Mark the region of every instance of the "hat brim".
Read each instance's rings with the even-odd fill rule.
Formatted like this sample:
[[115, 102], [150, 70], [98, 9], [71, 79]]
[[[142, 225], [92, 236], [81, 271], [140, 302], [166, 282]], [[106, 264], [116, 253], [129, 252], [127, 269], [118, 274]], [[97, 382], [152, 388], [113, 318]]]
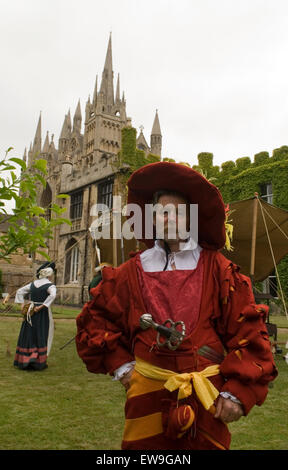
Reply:
[[54, 270], [52, 271], [55, 271], [55, 263], [53, 262], [46, 261], [48, 262], [43, 263], [37, 270], [36, 272], [38, 273], [43, 269], [50, 267]]
[[[142, 234], [145, 234], [145, 204], [151, 204], [154, 192], [164, 189], [177, 192], [181, 194], [192, 204], [198, 204], [198, 242], [202, 247], [215, 250], [222, 249], [225, 244], [226, 235], [225, 232], [225, 208], [221, 194], [217, 188], [198, 172], [184, 165], [168, 162], [159, 162], [146, 165], [135, 171], [128, 180], [128, 204], [136, 204], [140, 206], [142, 211]], [[154, 241], [150, 239], [146, 240], [144, 235], [140, 241], [144, 242], [148, 247], [153, 246]]]

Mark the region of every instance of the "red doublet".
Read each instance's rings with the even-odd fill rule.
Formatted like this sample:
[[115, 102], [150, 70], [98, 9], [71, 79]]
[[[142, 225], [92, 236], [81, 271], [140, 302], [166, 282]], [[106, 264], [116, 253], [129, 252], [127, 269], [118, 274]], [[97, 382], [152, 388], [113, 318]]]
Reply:
[[[104, 268], [103, 273], [103, 282], [92, 290], [93, 300], [85, 305], [77, 320], [78, 333], [76, 339], [78, 353], [91, 373], [111, 373], [126, 362], [134, 360], [136, 356], [159, 367], [180, 373], [185, 372], [200, 371], [214, 363], [196, 353], [201, 346], [208, 345], [220, 354], [225, 353], [225, 357], [220, 366], [220, 375], [210, 377], [211, 382], [221, 391], [228, 391], [242, 402], [246, 415], [255, 404], [260, 405], [264, 402], [268, 389], [268, 383], [276, 377], [277, 373], [271, 352], [269, 339], [264, 322], [268, 307], [255, 304], [251, 288], [250, 279], [240, 274], [238, 268], [218, 252], [204, 249], [196, 270], [187, 272], [191, 285], [191, 296], [188, 303], [186, 299], [189, 285], [182, 287], [183, 299], [176, 283], [173, 292], [181, 308], [178, 320], [189, 322], [187, 315], [191, 306], [192, 320], [185, 339], [175, 352], [162, 347], [158, 349], [156, 345], [156, 332], [151, 329], [144, 331], [139, 327], [139, 318], [156, 302], [151, 296], [156, 285], [151, 282], [155, 273], [141, 273], [139, 281], [139, 255], [129, 260], [118, 268]], [[208, 448], [202, 440], [207, 436], [209, 443], [217, 441], [220, 447], [229, 448], [230, 436], [227, 426], [204, 409], [193, 392], [189, 402], [197, 414], [194, 431], [187, 433], [180, 439], [172, 439], [165, 433], [165, 429], [152, 438], [138, 437], [138, 440], [123, 441], [122, 449], [195, 449]], [[163, 414], [163, 424], [167, 418], [167, 407], [175, 406], [177, 394], [162, 389], [149, 392], [151, 384], [146, 381], [146, 393], [139, 394], [133, 393], [137, 379], [135, 373], [125, 408], [126, 419], [136, 422], [145, 414], [151, 416]], [[193, 276], [195, 281], [202, 279], [202, 290], [193, 296]], [[171, 271], [162, 274], [170, 276], [178, 273]], [[166, 320], [174, 314], [166, 311]], [[177, 309], [177, 302], [169, 306]], [[199, 298], [199, 309], [196, 305]], [[142, 296], [146, 294], [144, 303]], [[181, 314], [187, 318], [179, 318]]]
[[190, 270], [182, 270], [154, 272], [144, 272], [139, 256], [136, 258], [138, 278], [146, 311], [152, 315], [154, 321], [161, 324], [169, 318], [173, 321], [184, 321], [186, 328], [186, 335], [189, 335], [195, 326], [199, 316], [201, 296], [203, 281], [203, 258], [201, 254], [196, 269]]

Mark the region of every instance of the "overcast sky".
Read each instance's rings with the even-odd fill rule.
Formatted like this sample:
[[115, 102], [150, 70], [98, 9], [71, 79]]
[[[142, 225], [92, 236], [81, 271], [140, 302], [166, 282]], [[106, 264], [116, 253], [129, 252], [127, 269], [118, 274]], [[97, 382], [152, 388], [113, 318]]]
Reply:
[[34, 137], [40, 111], [42, 111], [42, 143], [48, 130], [58, 148], [58, 140], [65, 115], [70, 107], [72, 118], [79, 98], [84, 122], [87, 95], [93, 96], [96, 73], [101, 79], [110, 32], [112, 32], [112, 44], [114, 80], [120, 72], [121, 93], [125, 92], [127, 112], [137, 130], [143, 125], [145, 138], [149, 141], [156, 108], [158, 110], [163, 140], [162, 155], [196, 164], [198, 152], [207, 151], [214, 153], [214, 165], [245, 156], [253, 157], [255, 153], [266, 149], [271, 154], [274, 149], [288, 143], [288, 0], [117, 0], [0, 0], [1, 85], [0, 90], [0, 148], [2, 156], [8, 147], [14, 146], [13, 155], [23, 155], [24, 148], [29, 146]]

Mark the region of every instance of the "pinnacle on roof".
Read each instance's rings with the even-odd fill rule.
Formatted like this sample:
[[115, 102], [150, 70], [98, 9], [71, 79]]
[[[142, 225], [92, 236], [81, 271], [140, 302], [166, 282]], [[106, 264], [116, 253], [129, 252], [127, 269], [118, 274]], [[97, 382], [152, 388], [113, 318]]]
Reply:
[[42, 151], [42, 153], [49, 153], [49, 133], [48, 130], [46, 136]]
[[160, 126], [158, 114], [158, 110], [156, 110], [156, 114], [155, 116], [153, 125], [151, 135], [155, 135], [162, 136]]
[[143, 145], [148, 151], [149, 149], [149, 147], [144, 135], [143, 132], [144, 127], [142, 126], [140, 126], [140, 133], [136, 140], [136, 143], [138, 148], [142, 148]]
[[72, 126], [71, 123], [71, 118], [70, 109], [68, 110], [67, 119], [67, 128], [69, 133], [71, 133]]
[[33, 143], [33, 153], [40, 153], [41, 151], [41, 111], [39, 117], [36, 131]]
[[82, 119], [81, 109], [80, 100], [79, 98], [78, 102], [75, 112], [74, 116], [74, 120], [77, 119]]
[[77, 108], [76, 108], [73, 120], [73, 131], [81, 132], [81, 128], [82, 116], [81, 112], [80, 99], [78, 101]]
[[51, 135], [51, 140], [49, 148], [50, 152], [52, 152], [52, 154], [55, 150], [54, 138], [54, 134]]
[[66, 139], [70, 138], [71, 130], [71, 124], [70, 109], [67, 115], [66, 113], [64, 120], [60, 136], [60, 139]]
[[[98, 73], [96, 76], [95, 85], [93, 97], [93, 102], [95, 106], [97, 102], [98, 86]], [[90, 95], [89, 97], [89, 102], [90, 100]]]
[[106, 56], [104, 68], [102, 75], [102, 80], [100, 89], [100, 93], [103, 93], [104, 101], [105, 103], [109, 105], [114, 105], [113, 77], [112, 56], [112, 49], [111, 32], [110, 34], [109, 41]]
[[120, 101], [120, 76], [119, 73], [117, 79], [116, 94], [116, 103], [119, 103]]

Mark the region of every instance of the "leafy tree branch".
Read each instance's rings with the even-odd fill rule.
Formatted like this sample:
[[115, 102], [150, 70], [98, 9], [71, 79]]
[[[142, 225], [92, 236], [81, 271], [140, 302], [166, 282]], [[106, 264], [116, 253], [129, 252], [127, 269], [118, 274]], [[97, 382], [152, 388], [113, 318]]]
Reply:
[[[4, 231], [0, 241], [0, 258], [10, 262], [12, 254], [21, 253], [39, 253], [49, 260], [49, 257], [46, 252], [47, 244], [47, 240], [53, 238], [53, 228], [57, 225], [65, 223], [70, 224], [72, 223], [61, 215], [66, 211], [54, 202], [50, 204], [49, 208], [42, 207], [38, 205], [38, 196], [41, 191], [45, 189], [47, 182], [47, 161], [42, 159], [36, 159], [31, 166], [27, 167], [26, 162], [18, 158], [9, 158], [10, 147], [7, 151], [3, 160], [0, 161], [0, 223], [8, 222], [8, 229]], [[11, 215], [6, 210], [7, 201], [13, 201], [15, 206]], [[56, 198], [64, 198], [69, 196], [64, 195], [60, 195]], [[47, 208], [52, 216], [47, 218]]]

